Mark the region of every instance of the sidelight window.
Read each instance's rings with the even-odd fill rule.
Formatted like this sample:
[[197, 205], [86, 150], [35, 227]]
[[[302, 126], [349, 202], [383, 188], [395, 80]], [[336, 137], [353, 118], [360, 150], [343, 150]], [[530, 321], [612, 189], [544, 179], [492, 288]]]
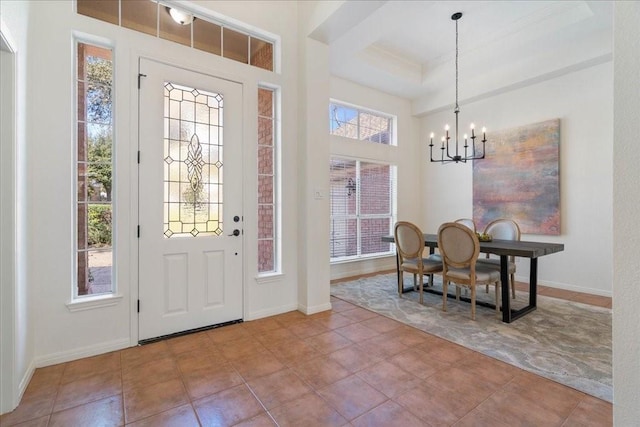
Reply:
[[258, 159], [258, 273], [270, 273], [278, 271], [278, 241], [277, 237], [278, 227], [278, 206], [277, 202], [278, 188], [278, 168], [277, 157], [278, 139], [276, 115], [277, 110], [276, 97], [277, 93], [273, 88], [259, 87], [258, 92], [258, 137], [257, 141]]
[[113, 293], [113, 224], [114, 220], [113, 185], [114, 180], [113, 165], [114, 128], [113, 123], [113, 70], [112, 49], [78, 42], [76, 46], [77, 71], [76, 80], [77, 101], [76, 172], [76, 284], [75, 296]]

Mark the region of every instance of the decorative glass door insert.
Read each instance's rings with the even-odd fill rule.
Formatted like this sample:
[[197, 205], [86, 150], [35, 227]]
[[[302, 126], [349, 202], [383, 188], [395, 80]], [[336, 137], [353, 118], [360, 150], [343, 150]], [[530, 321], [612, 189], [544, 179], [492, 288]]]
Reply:
[[195, 71], [140, 57], [139, 72], [142, 76], [139, 94], [139, 116], [138, 211], [139, 231], [138, 246], [139, 308], [138, 313], [139, 341], [241, 319], [243, 315], [243, 277], [242, 170], [243, 89], [241, 84]]
[[166, 238], [182, 236], [187, 237], [220, 235], [223, 231], [223, 95], [216, 93], [208, 92], [170, 82], [164, 82], [164, 233]]

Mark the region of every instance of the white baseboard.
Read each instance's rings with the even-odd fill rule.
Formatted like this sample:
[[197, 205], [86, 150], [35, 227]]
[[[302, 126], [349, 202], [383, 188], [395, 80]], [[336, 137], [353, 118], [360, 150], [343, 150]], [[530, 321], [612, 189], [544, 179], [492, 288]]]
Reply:
[[388, 256], [384, 257], [371, 259], [355, 260], [346, 262], [332, 263], [330, 269], [330, 279], [333, 280], [340, 279], [379, 272], [397, 268], [395, 256]]
[[298, 310], [307, 315], [311, 315], [317, 313], [329, 310], [331, 310], [332, 307], [330, 302], [323, 304], [309, 307], [302, 305], [298, 305]]
[[36, 368], [36, 363], [32, 360], [29, 365], [24, 375], [20, 381], [18, 387], [18, 394], [16, 402], [16, 408], [21, 400], [31, 380]]
[[35, 362], [35, 366], [38, 368], [57, 364], [106, 353], [130, 347], [130, 338], [126, 338], [85, 347], [57, 353], [36, 357]]
[[0, 415], [13, 411], [19, 404], [32, 378], [36, 368], [34, 361], [31, 361], [25, 372], [23, 376], [20, 380], [18, 385], [17, 396], [11, 396], [10, 401], [6, 402], [2, 402], [8, 406], [0, 409]]
[[[559, 282], [542, 280], [538, 279], [538, 285], [546, 286], [559, 289], [576, 292], [607, 297], [612, 297], [612, 292], [599, 289], [581, 287]], [[517, 282], [529, 283], [529, 276], [518, 276], [517, 274], [515, 278]]]
[[245, 316], [244, 320], [247, 321], [256, 320], [267, 317], [285, 313], [288, 312], [293, 311], [298, 309], [298, 305], [294, 303], [286, 305], [267, 309], [249, 313]]

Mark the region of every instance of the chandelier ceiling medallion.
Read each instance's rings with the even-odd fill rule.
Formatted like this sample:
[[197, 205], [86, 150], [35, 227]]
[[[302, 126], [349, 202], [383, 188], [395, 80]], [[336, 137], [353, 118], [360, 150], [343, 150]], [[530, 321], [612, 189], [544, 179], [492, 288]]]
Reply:
[[[459, 114], [460, 110], [458, 102], [458, 21], [462, 16], [461, 12], [452, 14], [451, 19], [455, 21], [456, 26], [455, 77], [455, 148], [450, 146], [449, 124], [445, 125], [445, 134], [441, 139], [441, 155], [439, 159], [433, 157], [433, 152], [434, 142], [433, 144], [434, 133], [430, 133], [430, 156], [431, 162], [445, 163], [458, 162], [465, 163], [470, 160], [485, 159], [486, 128], [482, 127], [482, 151], [476, 149], [476, 143], [475, 126], [472, 122], [470, 126], [471, 132], [470, 139], [467, 134], [464, 134], [464, 153], [460, 153], [459, 140]], [[469, 138], [471, 142], [469, 145]]]

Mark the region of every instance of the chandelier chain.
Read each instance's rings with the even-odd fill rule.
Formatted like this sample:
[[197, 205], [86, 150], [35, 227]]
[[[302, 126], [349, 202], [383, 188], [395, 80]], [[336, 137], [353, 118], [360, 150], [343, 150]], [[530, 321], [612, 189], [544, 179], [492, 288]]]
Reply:
[[455, 80], [456, 100], [455, 105], [457, 110], [459, 108], [458, 99], [458, 57], [459, 53], [458, 48], [458, 22], [456, 19], [455, 23], [456, 27], [456, 41], [455, 60], [455, 64], [456, 76]]

